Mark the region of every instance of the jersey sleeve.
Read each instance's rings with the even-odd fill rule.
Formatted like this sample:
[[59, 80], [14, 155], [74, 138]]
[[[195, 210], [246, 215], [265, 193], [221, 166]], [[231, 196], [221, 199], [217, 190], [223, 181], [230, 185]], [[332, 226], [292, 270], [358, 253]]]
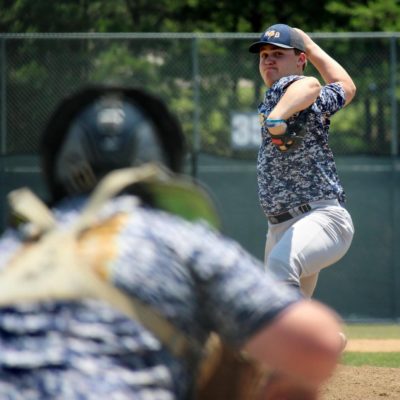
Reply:
[[276, 82], [272, 87], [272, 88], [276, 90], [277, 89], [282, 91], [282, 95], [286, 89], [293, 83], [297, 81], [305, 78], [305, 76], [301, 75], [288, 75], [290, 76], [283, 77]]
[[199, 254], [194, 267], [197, 278], [200, 282], [201, 292], [202, 313], [204, 318], [210, 325], [210, 330], [216, 331], [227, 342], [234, 346], [241, 345], [261, 328], [268, 324], [282, 311], [287, 307], [300, 299], [300, 294], [274, 279], [274, 277], [265, 271], [262, 263], [250, 255], [235, 242], [225, 239], [222, 239], [203, 244], [203, 251]]
[[109, 278], [116, 286], [151, 306], [184, 333], [200, 342], [206, 339], [211, 330], [218, 333], [224, 341], [234, 346], [240, 346], [261, 328], [269, 323], [282, 311], [291, 304], [299, 299], [299, 294], [274, 280], [274, 278], [264, 271], [263, 264], [243, 249], [241, 245], [215, 231], [203, 223], [191, 223], [169, 214], [149, 209], [140, 209], [126, 222], [117, 241], [117, 259], [108, 263]]
[[340, 83], [332, 83], [322, 86], [320, 94], [316, 101], [316, 104], [321, 112], [330, 116], [334, 114], [345, 106], [345, 93], [343, 88]]

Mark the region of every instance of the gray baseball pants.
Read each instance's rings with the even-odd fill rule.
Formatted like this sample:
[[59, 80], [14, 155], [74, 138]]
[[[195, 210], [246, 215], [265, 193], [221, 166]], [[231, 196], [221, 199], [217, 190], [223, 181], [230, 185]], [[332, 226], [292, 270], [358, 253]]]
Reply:
[[268, 223], [268, 230], [265, 251], [265, 260], [266, 268], [274, 273], [278, 279], [294, 286], [300, 287], [305, 297], [311, 297], [316, 286], [319, 272], [323, 269], [335, 263], [345, 255], [351, 244], [354, 233], [354, 228], [351, 217], [347, 210], [339, 204], [338, 200], [321, 200], [310, 204], [314, 207], [311, 211], [297, 216], [287, 221], [276, 224]]

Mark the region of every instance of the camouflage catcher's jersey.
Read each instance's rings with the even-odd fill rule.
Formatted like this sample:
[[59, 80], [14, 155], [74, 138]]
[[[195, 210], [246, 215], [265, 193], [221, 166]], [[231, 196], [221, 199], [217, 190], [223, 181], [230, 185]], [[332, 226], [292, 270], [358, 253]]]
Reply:
[[[322, 86], [320, 94], [312, 106], [307, 125], [306, 133], [300, 146], [291, 152], [282, 152], [272, 143], [270, 135], [262, 122], [262, 140], [258, 155], [257, 172], [259, 197], [262, 208], [266, 215], [277, 215], [304, 204], [319, 200], [338, 199], [341, 204], [345, 202], [345, 194], [339, 179], [333, 155], [328, 143], [328, 136], [331, 116], [343, 107], [345, 103], [345, 94], [342, 87], [338, 82]], [[268, 116], [280, 99], [289, 85], [295, 81], [304, 78], [301, 76], [290, 76], [282, 78], [273, 84], [265, 95], [264, 101], [260, 104], [258, 109], [261, 121], [265, 121]]]
[[[136, 197], [126, 195], [110, 200], [102, 210], [99, 224], [82, 235], [80, 242], [81, 251], [94, 254], [97, 272], [128, 294], [132, 294], [144, 303], [152, 306], [179, 329], [200, 343], [204, 343], [210, 331], [216, 331], [229, 344], [238, 347], [274, 318], [279, 312], [298, 299], [298, 295], [277, 283], [263, 271], [262, 265], [245, 252], [238, 244], [223, 237], [205, 224], [189, 222], [165, 212], [137, 205]], [[196, 372], [197, 357], [176, 358], [155, 335], [138, 322], [127, 317], [104, 302], [89, 299], [82, 301], [48, 301], [0, 308], [0, 398], [6, 400], [75, 400], [79, 399], [136, 400], [162, 400], [185, 399]], [[21, 232], [9, 228], [0, 240], [0, 272], [21, 248]], [[66, 200], [55, 209], [57, 222], [61, 227], [70, 225], [78, 216], [87, 198], [80, 197]]]

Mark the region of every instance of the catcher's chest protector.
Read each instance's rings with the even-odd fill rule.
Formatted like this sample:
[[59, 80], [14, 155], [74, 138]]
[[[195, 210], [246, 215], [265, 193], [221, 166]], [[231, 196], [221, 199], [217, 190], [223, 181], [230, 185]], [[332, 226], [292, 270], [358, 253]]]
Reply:
[[97, 222], [98, 211], [111, 197], [127, 186], [154, 174], [155, 169], [144, 167], [140, 169], [120, 170], [105, 178], [91, 197], [77, 220], [68, 227], [58, 227], [50, 211], [33, 193], [26, 189], [22, 189], [10, 193], [10, 205], [14, 212], [25, 219], [32, 222], [31, 231], [27, 233], [30, 239], [10, 261], [7, 267], [0, 272], [0, 305], [11, 305], [26, 301], [63, 300], [74, 300], [88, 298], [100, 299], [107, 302], [131, 318], [141, 322], [145, 327], [154, 332], [176, 357], [180, 357], [193, 349], [193, 344], [170, 323], [149, 306], [120, 290], [109, 281], [109, 273], [106, 269], [107, 262], [115, 257], [116, 249], [114, 239], [128, 217], [128, 214], [118, 214], [105, 221]]

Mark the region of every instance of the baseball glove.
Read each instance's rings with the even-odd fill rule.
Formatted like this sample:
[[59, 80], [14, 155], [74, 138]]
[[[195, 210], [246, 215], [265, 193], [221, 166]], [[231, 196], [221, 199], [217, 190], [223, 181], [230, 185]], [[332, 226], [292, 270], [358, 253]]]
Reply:
[[221, 341], [218, 335], [212, 333], [206, 345], [206, 356], [200, 368], [197, 378], [197, 382], [194, 400], [265, 400], [260, 396], [268, 378], [269, 370], [260, 364], [238, 351], [231, 349]]
[[318, 393], [318, 389], [305, 386], [303, 383], [281, 373], [275, 372], [270, 375], [264, 387], [261, 391], [260, 396], [257, 400], [316, 400], [320, 399], [320, 394]]
[[[308, 117], [310, 113], [310, 107], [298, 113], [298, 115], [290, 118], [286, 121], [282, 120], [282, 124], [286, 124], [286, 129], [284, 133], [280, 134], [273, 134], [269, 132], [272, 138], [273, 145], [276, 145], [281, 152], [289, 152], [294, 150], [299, 147], [303, 140], [307, 130]], [[270, 124], [267, 118], [266, 125], [268, 131], [268, 127], [276, 126], [278, 124], [274, 123]]]
[[242, 353], [233, 350], [223, 343], [217, 334], [212, 334], [206, 345], [206, 356], [198, 372], [197, 381], [194, 400], [320, 400], [318, 389], [307, 386], [300, 380], [294, 378], [266, 367]]

